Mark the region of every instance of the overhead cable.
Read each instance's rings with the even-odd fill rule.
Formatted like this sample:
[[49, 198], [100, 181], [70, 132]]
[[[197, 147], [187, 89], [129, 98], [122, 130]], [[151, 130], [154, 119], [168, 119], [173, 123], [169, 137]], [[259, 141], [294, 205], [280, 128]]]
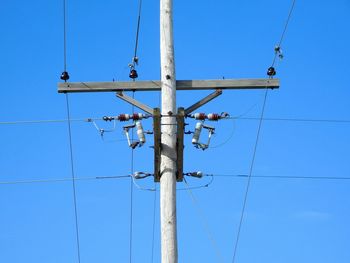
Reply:
[[[311, 122], [318, 123], [316, 122], [323, 123], [350, 123], [350, 120], [343, 119], [318, 119], [300, 118], [263, 118], [263, 121], [277, 121], [296, 122]], [[227, 119], [244, 120], [260, 120], [260, 118], [254, 117], [230, 117]]]
[[[38, 179], [26, 180], [6, 181], [0, 181], [0, 185], [23, 184], [42, 183], [49, 183], [64, 182], [71, 181], [74, 179], [70, 178], [57, 178], [55, 179]], [[120, 176], [115, 176], [95, 177], [81, 177], [79, 178], [75, 177], [74, 180], [76, 181], [89, 181], [93, 180], [110, 179], [117, 179], [128, 178], [131, 176], [129, 175], [122, 175]]]
[[274, 67], [277, 57], [281, 58], [282, 60], [283, 56], [281, 46], [287, 29], [290, 21], [291, 16], [293, 12], [296, 0], [292, 0], [292, 3], [290, 8], [289, 11], [286, 22], [285, 23], [284, 28], [279, 41], [277, 45], [275, 46], [274, 51], [274, 57], [271, 65], [268, 69], [267, 74], [270, 78], [273, 78], [274, 75], [276, 75], [276, 71]]
[[268, 93], [268, 89], [266, 89], [263, 104], [259, 123], [255, 142], [252, 159], [251, 161], [248, 179], [244, 196], [242, 208], [240, 218], [238, 229], [235, 242], [232, 262], [234, 263], [235, 261], [240, 235], [246, 208], [247, 200], [249, 192], [253, 169], [254, 167], [256, 154], [259, 141], [260, 137], [260, 133], [264, 116], [267, 97]]
[[80, 251], [79, 230], [79, 224], [77, 206], [76, 187], [75, 183], [74, 162], [73, 153], [72, 140], [72, 136], [70, 118], [70, 110], [69, 103], [68, 94], [66, 94], [66, 106], [67, 110], [68, 126], [68, 138], [69, 144], [70, 160], [71, 172], [72, 180], [73, 200], [74, 210], [75, 224], [76, 236], [77, 248], [77, 252], [78, 262], [80, 263]]
[[[350, 177], [334, 176], [295, 176], [271, 175], [251, 175], [251, 177], [255, 178], [259, 178], [278, 179], [304, 179], [323, 180], [350, 180]], [[245, 178], [249, 177], [249, 174], [210, 174], [210, 176], [217, 177], [222, 177], [241, 178]]]
[[215, 262], [225, 262], [223, 258], [222, 254], [218, 245], [211, 231], [207, 220], [200, 206], [198, 201], [195, 197], [186, 179], [184, 178], [185, 185], [188, 192], [190, 196], [194, 206], [196, 209], [197, 213], [202, 221], [202, 224], [214, 249], [216, 253], [217, 261]]
[[[318, 123], [316, 122], [325, 123], [350, 123], [350, 120], [346, 119], [322, 119], [302, 118], [263, 118], [264, 121], [276, 121], [299, 122], [313, 122]], [[69, 121], [66, 119], [49, 119], [47, 120], [35, 120], [13, 121], [0, 121], [0, 125], [30, 124], [53, 123], [64, 123]], [[231, 116], [233, 117], [228, 117], [223, 120], [230, 120], [260, 120], [260, 118], [256, 117], [249, 117]], [[80, 118], [78, 119], [71, 119], [70, 122], [91, 122], [101, 120], [102, 122], [103, 118]]]

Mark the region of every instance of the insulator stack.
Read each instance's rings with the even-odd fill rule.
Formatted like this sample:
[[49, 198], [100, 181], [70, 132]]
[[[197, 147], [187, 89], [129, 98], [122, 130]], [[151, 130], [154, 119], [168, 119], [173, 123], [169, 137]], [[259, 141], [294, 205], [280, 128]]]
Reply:
[[195, 118], [197, 120], [205, 120], [207, 117], [205, 113], [196, 113], [192, 115], [191, 114], [192, 118]]
[[205, 121], [203, 120], [217, 121], [223, 118], [225, 118], [229, 116], [229, 114], [225, 112], [224, 112], [220, 114], [216, 113], [211, 113], [207, 114], [203, 113], [196, 113], [188, 116], [188, 117], [193, 118], [197, 120], [200, 120]]
[[207, 119], [209, 120], [216, 121], [222, 118], [221, 117], [219, 114], [213, 113], [211, 113], [207, 115]]
[[132, 118], [132, 119], [136, 121], [136, 120], [140, 120], [146, 117], [144, 114], [140, 113], [133, 113]]
[[130, 115], [128, 114], [121, 114], [116, 118], [120, 121], [126, 121], [130, 120]]
[[132, 114], [121, 114], [116, 117], [106, 116], [103, 117], [103, 120], [106, 121], [118, 120], [122, 122], [132, 120], [136, 121], [139, 120], [140, 120], [151, 117], [148, 115], [147, 115], [140, 113], [134, 113]]

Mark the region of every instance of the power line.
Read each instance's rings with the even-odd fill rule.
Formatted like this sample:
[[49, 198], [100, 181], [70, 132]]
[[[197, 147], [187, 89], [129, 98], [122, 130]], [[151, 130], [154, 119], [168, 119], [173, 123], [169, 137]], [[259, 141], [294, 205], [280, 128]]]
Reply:
[[[338, 119], [316, 119], [298, 118], [263, 118], [263, 121], [278, 121], [297, 122], [311, 122], [318, 123], [316, 122], [325, 123], [350, 123], [350, 120], [342, 119], [344, 120]], [[222, 120], [228, 119], [245, 120], [260, 120], [260, 118], [254, 117], [229, 117]]]
[[296, 0], [293, 0], [288, 15], [284, 28], [282, 33], [278, 44], [276, 48], [275, 46], [275, 53], [271, 67], [273, 67], [276, 61], [277, 56], [281, 53], [279, 53], [280, 51], [281, 45], [283, 41], [285, 34], [289, 24], [291, 16], [293, 12]]
[[[64, 123], [68, 122], [68, 119], [50, 119], [48, 120], [34, 120], [16, 121], [6, 121], [0, 122], [0, 125], [7, 125], [24, 124], [31, 124], [50, 123]], [[89, 120], [103, 120], [100, 118], [98, 119], [71, 119], [70, 122], [89, 122]]]
[[[350, 180], [350, 177], [343, 177], [335, 176], [337, 177], [329, 176], [294, 176], [266, 175], [251, 175], [252, 178], [259, 178], [266, 179], [264, 178], [273, 179], [305, 179], [324, 180]], [[245, 178], [249, 177], [249, 174], [210, 174], [210, 176], [217, 177], [221, 177], [240, 178]]]
[[[294, 176], [272, 175], [252, 175], [251, 178], [270, 179], [303, 179], [308, 180], [306, 179], [317, 180], [350, 180], [350, 177], [342, 176], [335, 176], [337, 177], [329, 176]], [[6, 181], [0, 181], [0, 185], [10, 185], [22, 184], [45, 183], [50, 183], [67, 182], [72, 181], [72, 178], [56, 178], [54, 179], [36, 179], [28, 180]], [[129, 178], [131, 175], [118, 175], [114, 176], [105, 176], [85, 177], [75, 178], [75, 181], [96, 181], [110, 179], [120, 179]], [[246, 174], [208, 174], [204, 176], [216, 177], [239, 178], [246, 178], [250, 175]], [[204, 185], [196, 187], [191, 187], [192, 190], [196, 189], [210, 187], [209, 183]], [[181, 188], [177, 191], [187, 190], [189, 188]], [[158, 191], [153, 191], [156, 192]]]
[[[8, 181], [0, 181], [0, 185], [4, 185], [21, 184], [43, 183], [49, 183], [64, 182], [71, 181], [74, 179], [70, 178], [58, 178], [54, 179], [38, 179], [28, 180]], [[118, 179], [127, 178], [131, 176], [129, 175], [121, 175], [119, 176], [115, 176], [95, 177], [88, 177], [74, 178], [75, 181], [87, 181], [92, 180], [111, 179]]]
[[[132, 247], [133, 239], [132, 241], [133, 233], [133, 194], [134, 180], [133, 176], [130, 177], [130, 217], [129, 236], [129, 263], [133, 262], [132, 261]], [[130, 169], [131, 175], [133, 175], [134, 171], [134, 148], [131, 147], [131, 156]], [[131, 139], [134, 140], [134, 134], [132, 131]], [[132, 104], [131, 110], [132, 108], [132, 113], [134, 113], [134, 107]], [[132, 93], [132, 98], [134, 99], [135, 92]]]
[[138, 46], [139, 38], [140, 24], [141, 18], [142, 4], [142, 0], [139, 0], [138, 13], [137, 27], [135, 40], [134, 57], [134, 58], [137, 57]]
[[[151, 257], [151, 263], [155, 262], [154, 261], [154, 255], [155, 239], [155, 230], [156, 214], [156, 207], [157, 193], [158, 192], [154, 191], [154, 195], [153, 208], [153, 216], [152, 233], [152, 240]], [[156, 183], [154, 183], [154, 187], [156, 190]]]
[[291, 7], [289, 11], [289, 12], [284, 28], [279, 42], [278, 46], [281, 46], [283, 40], [287, 29], [288, 25], [290, 21], [291, 16], [293, 12], [296, 0], [293, 0]]
[[189, 194], [194, 205], [198, 214], [202, 221], [203, 226], [209, 238], [216, 253], [217, 258], [217, 262], [224, 262], [221, 252], [213, 235], [210, 230], [208, 223], [204, 214], [200, 206], [198, 201], [195, 197], [186, 179], [184, 177], [185, 186], [186, 184], [186, 189]]
[[[313, 122], [318, 123], [316, 122], [325, 123], [350, 123], [350, 120], [346, 119], [322, 119], [302, 118], [263, 118], [263, 121], [276, 121], [299, 122]], [[4, 121], [0, 122], [0, 125], [14, 125], [19, 124], [17, 125], [26, 124], [30, 124], [53, 123], [63, 123], [68, 122], [68, 119], [48, 119], [46, 120], [35, 120], [13, 121]], [[256, 117], [246, 117], [235, 116], [231, 117], [228, 117], [222, 120], [260, 120], [260, 118]], [[104, 120], [101, 118], [78, 118], [76, 119], [71, 119], [70, 122], [90, 122], [98, 120]]]
[[266, 89], [263, 104], [257, 133], [254, 147], [252, 160], [251, 162], [249, 174], [245, 192], [244, 197], [243, 205], [242, 208], [240, 218], [236, 240], [234, 248], [234, 252], [232, 262], [234, 263], [235, 261], [240, 235], [243, 222], [247, 199], [249, 191], [252, 173], [254, 167], [257, 148], [260, 136], [260, 133], [264, 115], [267, 97], [268, 93], [268, 89]]
[[74, 208], [75, 224], [76, 234], [77, 250], [78, 262], [80, 263], [80, 251], [79, 230], [79, 225], [77, 208], [76, 187], [75, 183], [74, 164], [73, 152], [72, 141], [72, 136], [70, 118], [70, 110], [69, 103], [68, 94], [66, 94], [66, 106], [67, 110], [68, 126], [68, 132], [69, 138], [68, 136], [69, 143], [70, 159], [71, 173], [72, 179], [73, 199]]
[[67, 70], [67, 29], [66, 31], [67, 25], [67, 17], [66, 15], [67, 11], [66, 0], [63, 0], [63, 50], [63, 56], [64, 72], [68, 71]]

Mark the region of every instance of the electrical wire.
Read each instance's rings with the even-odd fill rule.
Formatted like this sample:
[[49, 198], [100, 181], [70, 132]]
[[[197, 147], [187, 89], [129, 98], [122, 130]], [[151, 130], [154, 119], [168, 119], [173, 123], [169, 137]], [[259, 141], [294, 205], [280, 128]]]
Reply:
[[214, 176], [209, 174], [204, 176], [211, 176], [211, 180], [207, 183], [199, 186], [188, 187], [184, 188], [178, 188], [177, 191], [192, 190], [196, 190], [209, 187], [213, 182], [214, 180]]
[[257, 148], [259, 141], [260, 137], [260, 133], [262, 125], [265, 109], [268, 92], [268, 89], [266, 88], [263, 104], [257, 133], [253, 153], [252, 159], [250, 167], [248, 179], [244, 196], [243, 204], [241, 212], [239, 224], [236, 239], [234, 248], [234, 252], [232, 262], [234, 263], [235, 261], [240, 235], [244, 217], [247, 201], [248, 196], [249, 192], [253, 169], [254, 167]]
[[[132, 261], [132, 254], [133, 234], [133, 192], [134, 182], [134, 178], [135, 177], [131, 176], [130, 181], [130, 217], [129, 236], [129, 263], [133, 262]], [[134, 173], [134, 150], [135, 149], [131, 148], [131, 155], [130, 170], [132, 176]], [[134, 135], [132, 131], [131, 139], [134, 140]], [[132, 113], [134, 113], [134, 107], [132, 104], [131, 110], [132, 108]], [[132, 97], [134, 99], [135, 90], [134, 92], [133, 90]]]
[[[290, 176], [270, 175], [251, 175], [251, 177], [258, 178], [280, 179], [305, 179], [324, 180], [350, 180], [350, 177], [343, 177], [335, 176], [337, 177], [329, 176]], [[241, 178], [245, 178], [249, 177], [249, 174], [212, 174], [209, 176], [218, 177], [222, 177]]]
[[75, 226], [76, 234], [77, 252], [78, 262], [80, 263], [81, 262], [80, 257], [80, 250], [79, 229], [79, 224], [77, 206], [76, 187], [75, 183], [74, 162], [73, 154], [72, 139], [71, 124], [69, 120], [70, 120], [70, 111], [68, 95], [66, 92], [66, 106], [67, 110], [68, 126], [68, 134], [70, 157], [71, 174], [72, 178], [73, 199], [74, 208]]
[[[69, 121], [66, 119], [53, 119], [51, 120], [36, 120], [18, 121], [6, 121], [0, 122], [0, 125], [7, 125], [24, 124], [32, 124], [51, 123], [64, 123]], [[94, 119], [71, 119], [70, 122], [90, 122], [93, 120], [103, 120], [101, 119], [96, 118]]]
[[156, 183], [154, 183], [154, 187], [155, 189], [154, 194], [153, 211], [153, 221], [152, 230], [152, 234], [151, 257], [151, 263], [155, 262], [154, 261], [154, 255], [155, 239], [155, 230], [156, 214], [156, 206], [157, 196]]
[[[316, 122], [323, 123], [350, 123], [350, 120], [342, 119], [344, 120], [338, 119], [316, 119], [298, 118], [263, 118], [263, 121], [278, 121], [297, 122], [311, 122], [318, 123]], [[254, 117], [228, 117], [221, 120], [225, 120], [228, 119], [243, 120], [260, 120], [260, 118]]]
[[195, 197], [185, 177], [184, 180], [184, 181], [187, 188], [186, 190], [187, 190], [196, 209], [197, 213], [201, 219], [202, 220], [202, 224], [207, 234], [209, 239], [211, 242], [214, 249], [216, 253], [217, 258], [217, 262], [224, 262], [222, 254], [213, 235], [210, 230], [207, 220], [201, 208], [200, 207], [198, 200]]
[[64, 72], [68, 71], [67, 70], [67, 29], [66, 31], [67, 25], [67, 15], [66, 17], [67, 9], [66, 0], [63, 0], [63, 50], [63, 56]]
[[[252, 175], [251, 177], [255, 178], [268, 179], [300, 179], [323, 180], [350, 180], [350, 177], [342, 176], [338, 176], [334, 177], [332, 176], [294, 176], [272, 175]], [[36, 179], [28, 180], [6, 181], [0, 181], [0, 185], [11, 185], [22, 184], [45, 183], [52, 183], [72, 181], [72, 178], [58, 178], [54, 179]], [[110, 179], [118, 179], [129, 178], [131, 175], [119, 175], [115, 176], [108, 176], [86, 177], [81, 177], [79, 178], [75, 177], [75, 181], [88, 181]], [[212, 176], [213, 178], [217, 177], [238, 178], [247, 178], [250, 174], [207, 174], [206, 176]], [[211, 181], [207, 184], [200, 186], [190, 188], [193, 189], [197, 189], [209, 187], [213, 183]], [[187, 188], [180, 188], [176, 190], [179, 191], [187, 190]], [[156, 186], [153, 192], [157, 192]]]
[[283, 40], [287, 29], [288, 25], [290, 21], [291, 16], [293, 12], [296, 0], [293, 0], [291, 7], [289, 11], [289, 13], [284, 27], [283, 32], [280, 39], [278, 46], [281, 46]]
[[132, 178], [133, 183], [136, 187], [137, 188], [140, 190], [146, 191], [150, 191], [152, 192], [156, 191], [156, 188], [145, 188], [136, 183], [136, 181], [133, 175]]
[[[350, 123], [350, 120], [344, 119], [322, 119], [302, 118], [263, 118], [263, 121], [275, 121], [298, 122], [313, 122], [318, 123], [316, 122], [325, 123]], [[64, 123], [69, 121], [66, 119], [50, 119], [48, 120], [36, 120], [14, 121], [4, 121], [0, 122], [0, 125], [33, 124], [50, 123]], [[240, 116], [235, 116], [223, 118], [222, 120], [260, 120], [260, 118], [256, 117], [242, 117], [242, 115], [238, 115]], [[78, 119], [71, 119], [70, 122], [91, 122], [100, 120], [104, 120], [101, 118], [80, 118]]]
[[[287, 19], [282, 33], [277, 47], [280, 48], [282, 43], [287, 29], [290, 21], [291, 16], [293, 12], [296, 0], [293, 0], [292, 3], [291, 7], [289, 11]], [[272, 67], [274, 66], [278, 55], [278, 52], [275, 52], [274, 58], [272, 64], [271, 68]]]
[[244, 112], [239, 115], [232, 118], [228, 117], [222, 118], [224, 119], [228, 119], [233, 120], [232, 130], [231, 131], [228, 137], [222, 142], [216, 145], [212, 146], [209, 147], [212, 149], [213, 149], [221, 147], [227, 144], [233, 137], [235, 133], [235, 124], [234, 120], [239, 119], [237, 118], [242, 118], [242, 117], [247, 115], [252, 109], [256, 107], [257, 103], [255, 103]]
[[227, 144], [233, 137], [235, 133], [235, 123], [233, 120], [232, 130], [227, 138], [222, 142], [216, 145], [210, 146], [209, 147], [209, 148], [213, 149], [221, 147]]
[[[132, 241], [133, 233], [133, 191], [134, 181], [133, 176], [131, 176], [130, 181], [130, 217], [129, 236], [129, 263], [133, 262], [132, 261], [132, 247], [133, 239]], [[131, 149], [131, 174], [133, 174], [133, 169], [134, 155], [134, 151], [135, 150]]]
[[[64, 182], [71, 181], [74, 179], [70, 178], [58, 178], [54, 179], [37, 179], [29, 180], [9, 181], [0, 181], [0, 185], [4, 185], [21, 184], [43, 183], [49, 183]], [[127, 178], [131, 176], [129, 175], [122, 175], [120, 176], [115, 176], [95, 177], [83, 177], [79, 178], [75, 177], [74, 180], [77, 181], [87, 181], [92, 180], [111, 179], [116, 179]]]
[[114, 132], [116, 129], [116, 122], [117, 121], [113, 120], [113, 128], [106, 129], [102, 128], [100, 128], [96, 122], [97, 121], [92, 120], [91, 121], [96, 129], [99, 133], [102, 140], [104, 140], [104, 135], [107, 131], [107, 133], [112, 132]]
[[[137, 27], [135, 40], [134, 57], [135, 58], [137, 58], [138, 45], [139, 39], [140, 24], [141, 18], [142, 4], [142, 0], [139, 0], [138, 14]], [[135, 64], [132, 65], [135, 67]], [[134, 63], [136, 62], [134, 61], [133, 61]]]

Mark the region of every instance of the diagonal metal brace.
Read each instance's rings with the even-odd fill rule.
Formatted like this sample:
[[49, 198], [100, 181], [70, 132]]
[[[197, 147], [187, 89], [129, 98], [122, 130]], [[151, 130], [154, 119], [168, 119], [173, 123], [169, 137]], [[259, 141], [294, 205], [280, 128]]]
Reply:
[[148, 113], [152, 115], [153, 113], [153, 109], [146, 105], [126, 95], [121, 92], [117, 92], [116, 95], [119, 98], [123, 100]]
[[215, 98], [221, 95], [222, 94], [222, 90], [221, 89], [217, 89], [216, 91], [210, 94], [194, 104], [186, 109], [185, 110], [185, 116], [189, 114], [200, 107], [209, 102]]

